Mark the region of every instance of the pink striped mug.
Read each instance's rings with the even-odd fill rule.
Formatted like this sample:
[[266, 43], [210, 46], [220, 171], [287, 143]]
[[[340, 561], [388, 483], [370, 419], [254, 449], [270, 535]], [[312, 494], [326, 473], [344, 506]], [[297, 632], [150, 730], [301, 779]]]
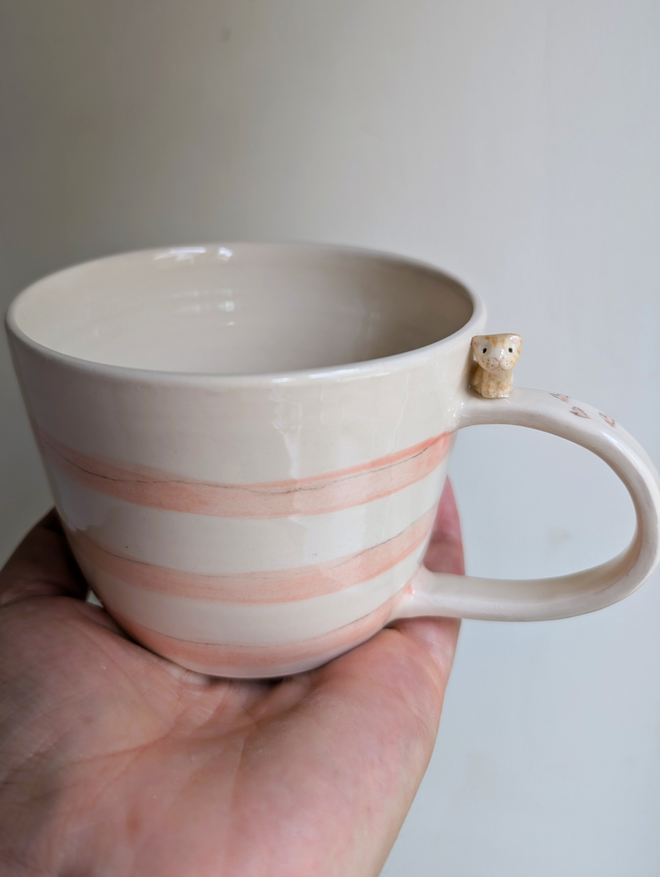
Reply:
[[[29, 287], [12, 303], [7, 320], [14, 362], [57, 505], [74, 553], [94, 592], [117, 621], [141, 644], [187, 668], [235, 678], [277, 676], [313, 668], [366, 640], [394, 619], [422, 615], [518, 620], [558, 618], [596, 610], [626, 596], [641, 584], [659, 560], [659, 478], [644, 451], [619, 424], [587, 405], [541, 391], [515, 389], [507, 399], [483, 399], [469, 389], [470, 340], [484, 329], [485, 311], [479, 298], [439, 270], [407, 259], [346, 248], [309, 245], [231, 244], [179, 247], [119, 255], [64, 270]], [[428, 572], [421, 564], [457, 429], [480, 423], [513, 423], [558, 434], [592, 450], [607, 462], [629, 488], [637, 514], [637, 534], [624, 554], [592, 570], [529, 582], [465, 578]]]

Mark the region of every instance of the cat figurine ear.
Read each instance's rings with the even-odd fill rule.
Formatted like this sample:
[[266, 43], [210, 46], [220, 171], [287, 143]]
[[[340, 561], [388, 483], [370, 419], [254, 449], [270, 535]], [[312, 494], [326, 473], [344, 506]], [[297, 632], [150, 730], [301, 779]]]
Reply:
[[522, 336], [515, 334], [499, 334], [495, 335], [480, 335], [472, 338], [472, 349], [475, 359], [469, 386], [486, 398], [501, 398], [509, 395], [513, 387], [513, 380], [512, 371], [518, 359], [522, 343]]

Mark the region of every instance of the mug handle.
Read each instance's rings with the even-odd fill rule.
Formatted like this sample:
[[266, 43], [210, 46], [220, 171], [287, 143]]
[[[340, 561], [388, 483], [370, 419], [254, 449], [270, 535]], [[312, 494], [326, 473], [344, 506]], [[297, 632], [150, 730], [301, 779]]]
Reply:
[[515, 580], [468, 577], [432, 572], [422, 565], [409, 584], [406, 595], [389, 620], [420, 616], [440, 616], [503, 621], [527, 621], [557, 619], [591, 612], [623, 599], [639, 587], [651, 573], [660, 559], [660, 478], [649, 457], [636, 440], [617, 423], [597, 409], [563, 395], [528, 389], [514, 389], [509, 397], [491, 400], [470, 392], [462, 403], [458, 428], [482, 424], [511, 424], [541, 430], [567, 439], [590, 450], [606, 462], [624, 483], [632, 499], [636, 515], [636, 532], [629, 546], [618, 556], [603, 564], [568, 575], [530, 580]]

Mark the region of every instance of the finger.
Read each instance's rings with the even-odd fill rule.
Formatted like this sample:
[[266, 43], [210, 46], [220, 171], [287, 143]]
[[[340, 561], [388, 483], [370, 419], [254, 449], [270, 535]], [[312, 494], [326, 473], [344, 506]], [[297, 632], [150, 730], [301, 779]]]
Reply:
[[440, 501], [429, 546], [424, 561], [425, 565], [433, 571], [450, 573], [464, 575], [464, 559], [460, 521], [453, 488], [447, 479]]
[[[460, 520], [452, 485], [447, 479], [440, 501], [431, 538], [424, 560], [425, 565], [432, 571], [464, 575], [465, 569]], [[434, 662], [438, 685], [444, 690], [454, 657], [460, 625], [459, 619], [429, 618], [415, 618], [399, 621], [394, 625], [401, 633], [412, 639], [414, 643], [428, 652]]]
[[[417, 618], [398, 621], [358, 648], [333, 661], [318, 671], [324, 677], [353, 672], [356, 668], [361, 673], [361, 666], [368, 660], [374, 660], [379, 664], [383, 662], [387, 645], [392, 640], [386, 636], [393, 627], [397, 632], [396, 642], [400, 643], [402, 634], [406, 639], [405, 647], [417, 652], [417, 658], [424, 651], [422, 663], [433, 662], [434, 683], [436, 690], [443, 691], [451, 668], [458, 635], [459, 623], [457, 619], [431, 618]], [[431, 540], [424, 561], [431, 570], [463, 574], [464, 568], [460, 524], [452, 485], [447, 481], [440, 500], [434, 523]], [[295, 683], [307, 687], [312, 677], [301, 675], [292, 677], [289, 684], [280, 690], [281, 686], [276, 686], [277, 695], [269, 699], [266, 712], [279, 710], [284, 702], [296, 699]]]
[[87, 586], [68, 546], [57, 515], [54, 509], [34, 527], [21, 543], [0, 572], [0, 606], [34, 597], [51, 596], [67, 596], [85, 599]]
[[[351, 673], [370, 664], [369, 676], [372, 672], [384, 673], [384, 678], [394, 678], [397, 664], [408, 663], [417, 678], [409, 691], [426, 692], [427, 697], [429, 688], [435, 691], [437, 705], [432, 711], [431, 726], [439, 719], [441, 702], [454, 658], [460, 623], [458, 619], [436, 618], [413, 618], [398, 621], [365, 644], [321, 669], [322, 674]], [[459, 516], [451, 483], [447, 481], [441, 497], [425, 562], [432, 571], [464, 574], [464, 563]]]

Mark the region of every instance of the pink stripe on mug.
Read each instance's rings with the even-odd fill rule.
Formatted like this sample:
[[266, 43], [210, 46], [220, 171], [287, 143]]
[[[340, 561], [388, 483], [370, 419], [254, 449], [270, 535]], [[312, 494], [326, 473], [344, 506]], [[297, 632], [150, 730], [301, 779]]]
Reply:
[[307, 599], [349, 588], [375, 577], [391, 569], [418, 549], [428, 537], [433, 521], [435, 506], [397, 536], [361, 552], [321, 564], [289, 569], [219, 575], [202, 574], [158, 566], [116, 554], [102, 547], [80, 531], [68, 531], [70, 541], [78, 556], [91, 568], [99, 569], [130, 585], [172, 595], [179, 595], [196, 599], [219, 600], [238, 603], [286, 602]]
[[100, 458], [73, 450], [37, 427], [43, 454], [52, 465], [65, 475], [91, 489], [140, 506], [194, 514], [231, 518], [270, 518], [329, 513], [360, 505], [392, 494], [426, 477], [441, 463], [451, 448], [454, 435], [446, 432], [399, 452], [346, 469], [312, 477], [253, 484], [225, 484], [199, 481], [182, 475]]

